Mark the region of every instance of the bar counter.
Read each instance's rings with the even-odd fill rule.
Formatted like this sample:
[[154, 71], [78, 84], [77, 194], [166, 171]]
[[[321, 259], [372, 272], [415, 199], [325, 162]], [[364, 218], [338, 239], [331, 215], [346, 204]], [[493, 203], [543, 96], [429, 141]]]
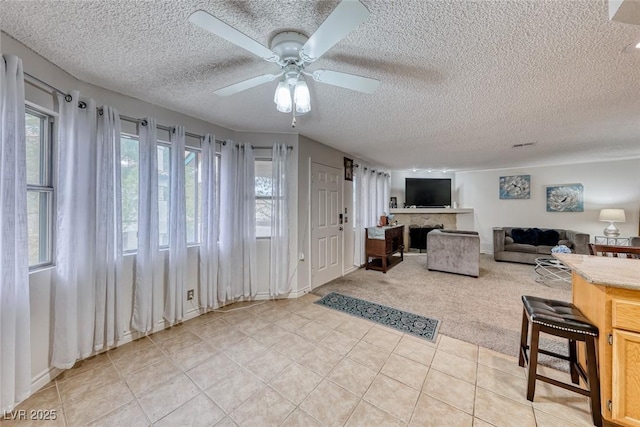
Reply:
[[[602, 404], [601, 411], [605, 425], [640, 426], [640, 260], [599, 256], [568, 254], [553, 254], [556, 258], [572, 269], [572, 301], [599, 330], [597, 348]], [[580, 351], [580, 356], [583, 360], [584, 352]]]

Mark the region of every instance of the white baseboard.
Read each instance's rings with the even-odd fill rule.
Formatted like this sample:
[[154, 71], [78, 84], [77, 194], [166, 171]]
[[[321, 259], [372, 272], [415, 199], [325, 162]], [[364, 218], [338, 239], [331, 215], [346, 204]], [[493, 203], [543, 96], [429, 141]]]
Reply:
[[55, 367], [51, 367], [44, 370], [38, 374], [32, 379], [31, 390], [31, 394], [35, 393], [57, 377], [59, 375], [64, 371]]
[[305, 288], [294, 291], [292, 291], [285, 295], [281, 295], [276, 298], [271, 297], [268, 293], [265, 292], [259, 293], [253, 298], [250, 300], [260, 300], [283, 299], [294, 299], [304, 295], [311, 291], [310, 286], [305, 287]]
[[[64, 370], [52, 366], [42, 371], [34, 377], [32, 379], [31, 390], [31, 394], [35, 393], [61, 374]], [[92, 355], [93, 356], [118, 347], [145, 336], [145, 334], [132, 330], [131, 330], [124, 333], [124, 334], [117, 344], [107, 349], [99, 351]], [[189, 320], [202, 314], [202, 312], [198, 307], [186, 312], [183, 321]], [[157, 323], [149, 334], [158, 332], [171, 326], [163, 319]]]
[[[126, 331], [117, 344], [107, 349], [96, 352], [94, 355], [102, 353], [148, 335], [161, 331], [170, 327], [169, 323], [162, 319], [154, 325], [152, 331], [146, 334], [133, 330]], [[53, 367], [50, 367], [42, 371], [32, 378], [31, 390], [31, 394], [35, 393], [61, 374], [64, 370]], [[310, 287], [306, 287], [289, 293], [286, 297], [282, 296], [278, 299], [295, 299], [310, 292]], [[197, 307], [195, 307], [185, 313], [184, 321], [192, 319], [204, 313], [204, 311]], [[273, 299], [268, 293], [259, 293], [251, 300], [268, 300]], [[231, 301], [227, 304], [231, 304], [237, 301]]]
[[358, 270], [359, 267], [354, 265], [355, 266], [352, 266], [346, 270], [345, 269], [344, 275], [348, 274], [357, 270]]

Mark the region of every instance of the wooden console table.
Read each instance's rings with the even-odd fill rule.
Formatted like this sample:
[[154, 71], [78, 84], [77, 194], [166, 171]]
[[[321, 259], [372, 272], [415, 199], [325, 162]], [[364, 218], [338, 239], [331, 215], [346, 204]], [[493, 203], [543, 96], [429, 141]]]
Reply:
[[[599, 368], [601, 396], [601, 412], [606, 425], [640, 426], [640, 260], [608, 257], [570, 254], [554, 254], [554, 256], [573, 269], [572, 301], [599, 330], [597, 342], [597, 356]], [[580, 351], [579, 357], [584, 361], [584, 354]]]
[[[396, 225], [398, 226], [378, 227], [365, 228], [366, 238], [366, 246], [365, 244], [366, 259], [365, 268], [385, 272], [403, 260], [404, 243], [404, 225]], [[401, 254], [398, 257], [393, 255], [397, 253]]]

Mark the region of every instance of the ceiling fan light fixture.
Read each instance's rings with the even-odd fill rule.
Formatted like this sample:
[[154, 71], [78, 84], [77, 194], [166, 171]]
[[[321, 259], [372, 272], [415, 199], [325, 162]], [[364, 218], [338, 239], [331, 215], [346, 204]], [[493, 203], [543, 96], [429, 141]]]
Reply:
[[306, 83], [302, 77], [300, 77], [296, 84], [294, 92], [294, 102], [296, 106], [296, 113], [307, 113], [311, 110], [310, 99], [310, 95], [308, 87]]
[[276, 104], [276, 109], [281, 112], [288, 113], [292, 111], [292, 102], [290, 89], [288, 84], [284, 81], [280, 81], [276, 89], [274, 97], [274, 101]]

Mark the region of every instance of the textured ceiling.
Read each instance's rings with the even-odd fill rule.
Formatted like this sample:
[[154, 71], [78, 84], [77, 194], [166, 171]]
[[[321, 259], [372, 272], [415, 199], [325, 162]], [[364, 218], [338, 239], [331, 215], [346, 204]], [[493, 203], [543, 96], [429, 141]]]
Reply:
[[[466, 170], [640, 157], [640, 53], [623, 53], [624, 47], [640, 41], [640, 26], [608, 21], [606, 1], [481, 1], [361, 0], [371, 13], [367, 20], [307, 69], [325, 68], [379, 79], [382, 83], [375, 94], [368, 95], [310, 81], [312, 112], [298, 119], [297, 132], [351, 154], [396, 169], [433, 169]], [[277, 71], [277, 67], [187, 22], [188, 15], [202, 8], [266, 46], [280, 30], [295, 30], [311, 35], [338, 4], [338, 0], [322, 1], [124, 1], [2, 1], [3, 31], [81, 80], [237, 130], [292, 133], [290, 115], [276, 112], [273, 97], [276, 81], [227, 98], [213, 96], [213, 90], [261, 74]], [[512, 144], [536, 142], [531, 148], [512, 149]]]

